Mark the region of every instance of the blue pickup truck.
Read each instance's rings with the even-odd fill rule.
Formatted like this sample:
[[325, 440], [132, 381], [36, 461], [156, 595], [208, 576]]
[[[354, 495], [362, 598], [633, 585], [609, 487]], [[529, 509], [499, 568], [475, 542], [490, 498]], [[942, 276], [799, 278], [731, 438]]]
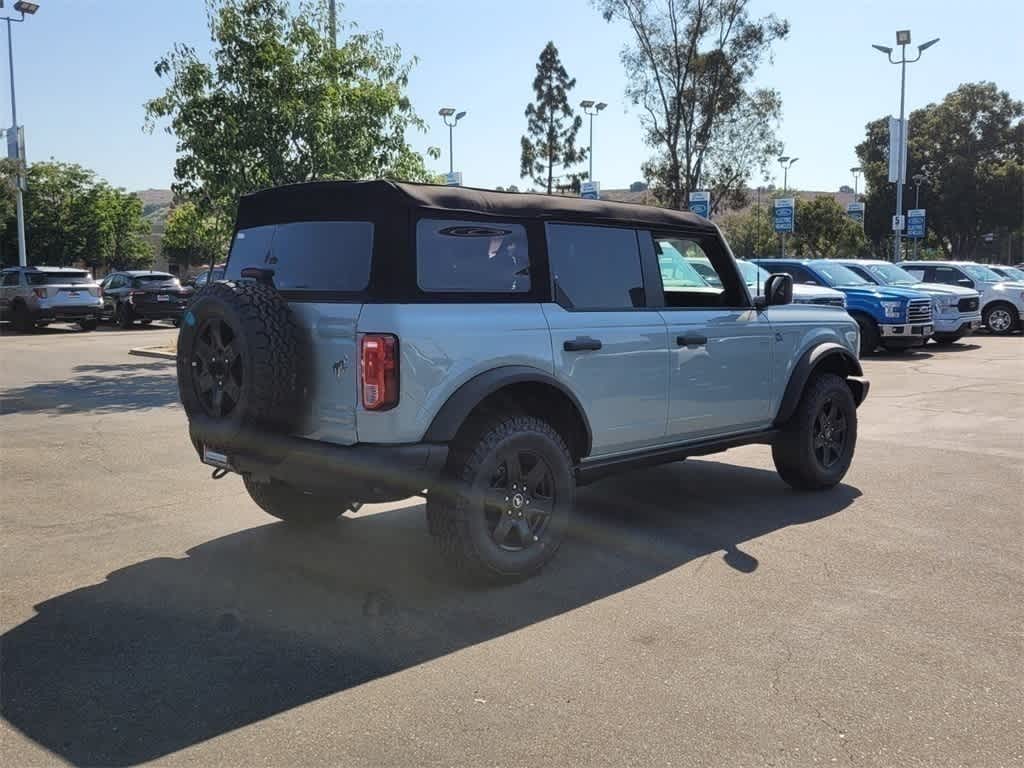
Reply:
[[784, 273], [793, 276], [794, 283], [830, 287], [846, 294], [847, 311], [859, 324], [861, 336], [860, 355], [870, 354], [878, 347], [899, 351], [925, 344], [934, 332], [932, 306], [932, 298], [927, 294], [917, 290], [893, 286], [875, 285], [841, 264], [829, 260], [779, 259], [761, 259], [756, 262], [771, 273]]

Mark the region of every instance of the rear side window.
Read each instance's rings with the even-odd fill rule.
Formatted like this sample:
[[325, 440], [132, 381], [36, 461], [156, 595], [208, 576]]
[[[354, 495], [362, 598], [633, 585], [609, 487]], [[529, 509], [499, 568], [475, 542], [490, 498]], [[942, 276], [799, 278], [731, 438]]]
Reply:
[[300, 222], [240, 230], [235, 236], [225, 274], [226, 279], [238, 279], [245, 267], [255, 267], [274, 270], [273, 282], [279, 290], [306, 290], [356, 292], [364, 290], [369, 282], [373, 245], [373, 225], [368, 222]]
[[416, 238], [417, 260], [417, 283], [424, 292], [469, 292], [528, 293], [531, 287], [530, 266], [526, 230], [522, 225], [514, 224], [452, 220], [422, 219], [417, 223]]
[[635, 230], [583, 225], [550, 224], [547, 228], [548, 254], [557, 303], [568, 309], [614, 310], [641, 307], [645, 304], [640, 254]]
[[3, 278], [2, 285], [7, 286], [17, 286], [19, 282], [18, 279], [18, 272], [10, 272], [8, 273], [4, 273]]

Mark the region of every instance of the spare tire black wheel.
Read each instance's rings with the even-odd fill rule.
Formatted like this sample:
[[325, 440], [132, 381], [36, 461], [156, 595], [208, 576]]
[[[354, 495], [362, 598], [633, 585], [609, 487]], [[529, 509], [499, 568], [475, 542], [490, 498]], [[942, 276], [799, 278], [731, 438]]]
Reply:
[[285, 431], [293, 429], [298, 417], [303, 378], [299, 327], [289, 306], [271, 285], [246, 282], [218, 282], [205, 287], [196, 296], [182, 319], [177, 346], [177, 368], [179, 391], [184, 408], [189, 417], [202, 417], [239, 426], [250, 425]]

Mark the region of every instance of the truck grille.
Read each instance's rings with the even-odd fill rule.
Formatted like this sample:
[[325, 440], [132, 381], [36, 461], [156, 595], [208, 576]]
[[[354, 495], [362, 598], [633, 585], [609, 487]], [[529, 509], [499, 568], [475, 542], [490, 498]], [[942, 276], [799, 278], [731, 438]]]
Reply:
[[828, 298], [820, 298], [812, 299], [810, 303], [818, 305], [825, 305], [842, 307], [846, 306], [842, 297]]
[[911, 300], [908, 305], [908, 323], [926, 323], [932, 321], [932, 307], [931, 300], [927, 299], [920, 299], [918, 300]]
[[961, 312], [969, 312], [976, 311], [979, 306], [979, 298], [965, 298], [958, 301], [958, 310]]

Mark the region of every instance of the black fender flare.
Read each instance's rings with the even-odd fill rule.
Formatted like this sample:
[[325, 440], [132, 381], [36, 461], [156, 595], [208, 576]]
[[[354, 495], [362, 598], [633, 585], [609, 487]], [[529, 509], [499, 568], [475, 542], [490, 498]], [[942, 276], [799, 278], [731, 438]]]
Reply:
[[495, 368], [479, 374], [467, 381], [452, 393], [433, 419], [423, 438], [427, 442], [449, 442], [454, 439], [459, 429], [473, 410], [486, 398], [501, 389], [514, 384], [529, 383], [543, 384], [558, 390], [572, 403], [582, 424], [585, 435], [585, 444], [582, 448], [582, 456], [589, 455], [592, 443], [592, 430], [584, 408], [576, 396], [567, 386], [552, 375], [538, 368], [521, 365], [511, 365]]
[[[807, 349], [797, 363], [791, 375], [774, 421], [774, 426], [779, 426], [788, 421], [796, 409], [808, 380], [815, 370], [826, 364], [834, 365], [840, 363], [847, 377], [863, 377], [863, 371], [859, 360], [843, 346], [835, 342], [821, 342]], [[858, 394], [857, 388], [851, 387], [858, 406], [866, 393], [866, 384]]]

